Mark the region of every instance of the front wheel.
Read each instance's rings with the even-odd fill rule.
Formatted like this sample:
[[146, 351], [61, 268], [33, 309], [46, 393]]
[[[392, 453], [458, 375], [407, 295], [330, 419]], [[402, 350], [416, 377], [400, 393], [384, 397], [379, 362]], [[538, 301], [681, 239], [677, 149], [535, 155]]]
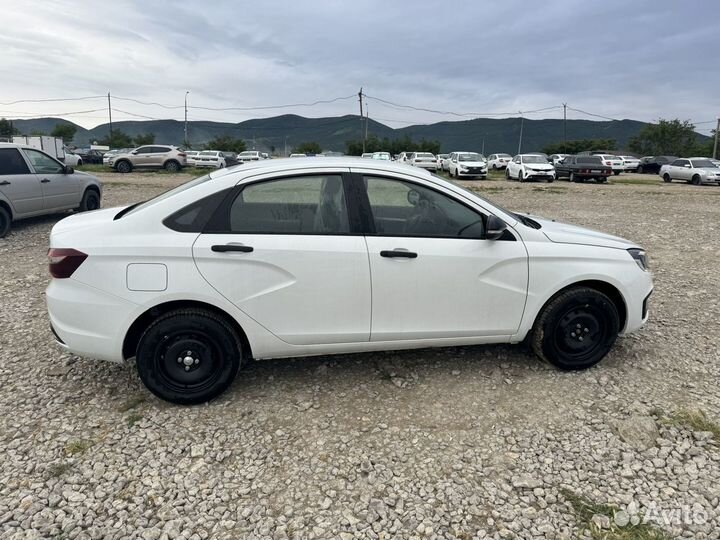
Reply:
[[665, 173], [663, 177], [664, 182], [669, 183], [672, 181], [672, 180], [669, 174]]
[[616, 177], [617, 176], [620, 174], [620, 171], [613, 171], [613, 173]]
[[510, 176], [509, 169], [506, 168], [505, 171], [505, 176], [506, 180], [510, 180], [511, 179]]
[[691, 183], [694, 185], [698, 185], [701, 183], [701, 179], [699, 175], [694, 175], [692, 178]]
[[240, 342], [235, 332], [227, 322], [208, 311], [196, 309], [170, 311], [153, 322], [141, 337], [136, 353], [137, 367], [141, 380], [150, 391], [162, 399], [179, 404], [196, 404], [206, 402], [223, 393], [232, 383], [240, 366], [242, 356]]
[[558, 295], [547, 304], [539, 315], [532, 330], [531, 344], [536, 356], [563, 370], [577, 370], [589, 368], [603, 359], [616, 341], [620, 328], [620, 320], [617, 309], [610, 298], [597, 290], [585, 287], [575, 287]]
[[115, 167], [118, 172], [123, 173], [127, 173], [131, 172], [132, 168], [132, 166], [129, 162], [124, 160], [118, 163], [117, 163]]
[[639, 166], [637, 170], [638, 175], [639, 174], [643, 174], [644, 172], [644, 168], [641, 166]]
[[12, 219], [10, 214], [8, 210], [0, 205], [0, 238], [4, 238], [10, 231]]

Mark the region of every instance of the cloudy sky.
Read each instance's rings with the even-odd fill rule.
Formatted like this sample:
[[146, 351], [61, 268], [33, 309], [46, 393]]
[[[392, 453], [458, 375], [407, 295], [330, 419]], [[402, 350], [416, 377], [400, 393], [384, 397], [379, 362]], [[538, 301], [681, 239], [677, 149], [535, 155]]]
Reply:
[[[69, 99], [112, 94], [113, 119], [182, 118], [185, 94], [188, 90], [189, 119], [233, 121], [291, 113], [314, 117], [358, 113], [357, 93], [361, 85], [367, 94], [370, 117], [394, 127], [481, 116], [517, 116], [517, 111], [547, 110], [527, 114], [527, 118], [562, 117], [560, 105], [608, 117], [651, 121], [661, 117], [691, 119], [702, 133], [708, 133], [720, 112], [720, 70], [717, 63], [717, 39], [720, 32], [720, 2], [713, 0], [603, 0], [491, 1], [379, 0], [289, 2], [266, 0], [261, 2], [160, 0], [97, 2], [83, 1], [1, 0], [3, 24], [0, 45], [0, 116], [23, 118], [60, 114], [88, 128], [107, 121], [107, 99], [10, 103], [20, 100]], [[332, 103], [271, 109], [216, 111], [197, 108], [249, 108], [336, 100]], [[568, 118], [594, 118], [576, 110], [569, 110]], [[119, 98], [164, 104], [166, 108]], [[416, 111], [405, 106], [444, 112]]]

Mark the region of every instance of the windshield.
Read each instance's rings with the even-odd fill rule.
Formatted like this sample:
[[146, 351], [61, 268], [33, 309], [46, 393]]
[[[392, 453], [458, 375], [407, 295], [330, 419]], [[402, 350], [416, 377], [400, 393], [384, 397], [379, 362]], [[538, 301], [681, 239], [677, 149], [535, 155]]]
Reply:
[[114, 219], [118, 219], [142, 209], [146, 208], [184, 191], [206, 182], [211, 179], [211, 175], [206, 175], [197, 178], [163, 193], [153, 198], [136, 204], [126, 208], [116, 215]]
[[249, 151], [245, 151], [238, 154], [241, 156], [255, 156], [259, 154], [257, 152]]
[[712, 160], [706, 159], [699, 159], [697, 160], [692, 160], [692, 163], [695, 168], [715, 168], [718, 166], [711, 161]]
[[548, 164], [547, 160], [543, 157], [538, 155], [526, 155], [528, 156], [523, 156], [522, 161], [523, 163], [536, 164]]
[[435, 156], [431, 153], [426, 153], [420, 152], [415, 154], [415, 157], [429, 158], [433, 158]]
[[511, 159], [512, 157], [511, 155], [507, 154], [498, 154], [498, 158], [507, 158]]
[[204, 156], [216, 156], [216, 152], [212, 151], [203, 151], [199, 153], [199, 155]]
[[467, 153], [463, 154], [459, 154], [458, 157], [458, 161], [462, 162], [477, 161], [484, 161], [484, 157], [482, 155], [475, 153]]

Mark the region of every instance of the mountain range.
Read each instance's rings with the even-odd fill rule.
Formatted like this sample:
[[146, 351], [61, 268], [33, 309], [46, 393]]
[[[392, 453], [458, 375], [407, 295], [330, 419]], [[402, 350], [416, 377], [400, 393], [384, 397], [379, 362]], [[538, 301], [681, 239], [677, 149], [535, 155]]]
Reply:
[[[303, 142], [318, 142], [325, 151], [345, 151], [346, 141], [361, 139], [361, 118], [355, 114], [337, 117], [311, 118], [288, 114], [270, 118], [256, 119], [235, 123], [204, 121], [188, 121], [188, 138], [192, 147], [198, 148], [216, 136], [228, 135], [245, 140], [249, 149], [254, 149], [282, 153]], [[483, 151], [487, 154], [499, 152], [517, 154], [521, 123], [521, 118], [488, 119], [481, 118], [463, 121], [445, 121], [432, 124], [413, 125], [401, 128], [392, 128], [374, 120], [369, 120], [368, 133], [381, 138], [397, 139], [407, 136], [414, 140], [426, 139], [440, 141], [443, 152], [458, 151]], [[638, 134], [647, 123], [633, 120], [604, 121], [576, 120], [567, 120], [567, 139], [615, 139], [619, 149], [626, 148], [630, 138]], [[154, 133], [156, 143], [181, 145], [184, 138], [184, 122], [172, 120], [114, 121], [112, 129], [121, 130], [131, 136]], [[549, 144], [563, 141], [563, 119], [524, 120], [522, 151], [537, 151]], [[56, 124], [73, 124], [67, 120], [58, 118], [14, 119], [13, 124], [24, 134], [36, 132], [50, 133]], [[85, 146], [106, 136], [109, 132], [109, 124], [102, 124], [88, 130], [79, 125], [73, 141], [78, 146]], [[698, 134], [698, 139], [705, 140], [704, 136]]]

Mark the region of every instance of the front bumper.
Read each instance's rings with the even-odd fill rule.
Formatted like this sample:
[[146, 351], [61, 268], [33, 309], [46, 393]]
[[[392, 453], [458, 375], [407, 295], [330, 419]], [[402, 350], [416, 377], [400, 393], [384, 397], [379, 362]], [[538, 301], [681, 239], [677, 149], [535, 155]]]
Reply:
[[487, 168], [479, 169], [473, 169], [465, 171], [458, 169], [458, 175], [461, 177], [487, 177]]

